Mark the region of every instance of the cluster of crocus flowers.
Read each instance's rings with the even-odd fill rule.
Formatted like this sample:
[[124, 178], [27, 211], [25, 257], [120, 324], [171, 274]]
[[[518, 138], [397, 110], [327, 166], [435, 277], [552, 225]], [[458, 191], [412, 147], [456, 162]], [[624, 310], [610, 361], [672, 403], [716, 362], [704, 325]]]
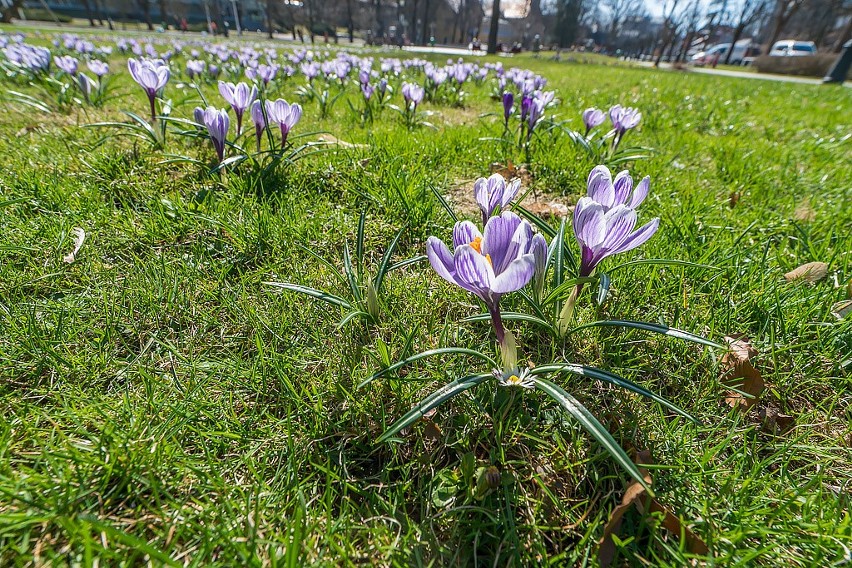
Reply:
[[64, 56], [53, 56], [54, 63], [58, 69], [72, 76], [77, 75], [78, 65], [78, 60], [68, 54]]
[[639, 228], [635, 229], [638, 216], [636, 210], [649, 194], [650, 178], [646, 177], [634, 188], [632, 179], [627, 171], [622, 171], [613, 179], [607, 166], [599, 165], [592, 170], [587, 181], [588, 194], [579, 200], [573, 214], [573, 229], [581, 250], [581, 261], [579, 276], [584, 277], [590, 276], [598, 265], [604, 258], [631, 250], [641, 245], [653, 236], [659, 227], [659, 218], [655, 218]]
[[196, 107], [194, 113], [195, 122], [206, 127], [209, 137], [212, 142], [218, 158], [219, 163], [223, 162], [227, 135], [230, 124], [230, 120], [227, 111], [223, 109], [221, 110], [211, 106], [206, 109], [200, 107]]
[[500, 300], [503, 295], [519, 290], [531, 282], [538, 286], [546, 270], [548, 246], [543, 236], [534, 232], [532, 226], [513, 212], [503, 210], [519, 192], [520, 181], [507, 182], [499, 173], [487, 178], [480, 178], [475, 184], [475, 196], [483, 215], [483, 232], [471, 221], [458, 221], [453, 228], [453, 252], [438, 238], [430, 237], [427, 242], [427, 256], [434, 270], [444, 279], [474, 294], [483, 301], [490, 316], [503, 358], [504, 370], [508, 375], [500, 377], [500, 384], [507, 386], [527, 386], [516, 368], [517, 358], [514, 337], [503, 326], [500, 309]]
[[237, 119], [237, 137], [241, 134], [242, 130], [241, 126], [244, 113], [249, 109], [257, 97], [258, 91], [256, 86], [249, 87], [247, 84], [242, 82], [237, 84], [219, 81], [218, 86], [221, 95], [234, 111]]
[[166, 84], [170, 77], [170, 71], [168, 66], [160, 60], [151, 60], [147, 59], [137, 60], [133, 58], [128, 58], [128, 68], [132, 77], [145, 91], [149, 99], [152, 121], [156, 120], [156, 108], [155, 101], [158, 93]]

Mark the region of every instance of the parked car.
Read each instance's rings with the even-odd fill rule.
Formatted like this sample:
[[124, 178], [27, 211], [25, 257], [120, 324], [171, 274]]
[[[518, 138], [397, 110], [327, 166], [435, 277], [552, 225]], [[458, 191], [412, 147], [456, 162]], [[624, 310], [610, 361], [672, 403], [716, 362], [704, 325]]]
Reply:
[[810, 41], [783, 40], [775, 43], [769, 53], [770, 56], [809, 56], [817, 54], [817, 49], [815, 43]]
[[[698, 66], [711, 65], [715, 63], [724, 63], [728, 53], [731, 47], [731, 43], [722, 43], [710, 47], [705, 51], [700, 51], [691, 57], [691, 63]], [[746, 58], [752, 55], [752, 41], [751, 38], [737, 41], [730, 59], [729, 64], [737, 65], [741, 65]]]

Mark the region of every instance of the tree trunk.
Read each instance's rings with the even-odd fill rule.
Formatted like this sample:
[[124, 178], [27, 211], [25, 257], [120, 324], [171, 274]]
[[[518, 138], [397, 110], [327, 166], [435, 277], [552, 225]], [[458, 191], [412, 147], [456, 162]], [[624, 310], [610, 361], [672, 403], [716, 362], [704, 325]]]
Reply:
[[354, 24], [352, 4], [352, 0], [346, 0], [347, 16], [347, 29], [349, 37], [349, 42], [352, 43], [354, 42]]
[[158, 5], [160, 13], [160, 18], [167, 28], [168, 26], [169, 17], [167, 7], [166, 0], [158, 0]]
[[500, 0], [493, 0], [487, 51], [488, 54], [497, 54], [497, 47], [499, 27], [500, 11]]
[[430, 0], [425, 0], [424, 11], [423, 23], [422, 28], [421, 45], [427, 45], [429, 36], [429, 22]]
[[273, 0], [266, 0], [265, 7], [266, 24], [267, 28], [267, 33], [268, 39], [273, 39], [273, 29], [272, 20], [273, 4]]
[[731, 42], [731, 46], [727, 54], [723, 63], [726, 65], [729, 64], [734, 52], [737, 42], [741, 37], [745, 27], [745, 24], [741, 21], [734, 30], [733, 35]]
[[11, 23], [13, 18], [17, 16], [19, 11], [23, 5], [23, 0], [12, 0], [11, 5], [3, 11], [2, 16], [0, 19], [0, 23]]
[[94, 17], [93, 14], [90, 3], [90, 0], [82, 0], [83, 5], [86, 13], [87, 18], [89, 21], [91, 27], [95, 27]]

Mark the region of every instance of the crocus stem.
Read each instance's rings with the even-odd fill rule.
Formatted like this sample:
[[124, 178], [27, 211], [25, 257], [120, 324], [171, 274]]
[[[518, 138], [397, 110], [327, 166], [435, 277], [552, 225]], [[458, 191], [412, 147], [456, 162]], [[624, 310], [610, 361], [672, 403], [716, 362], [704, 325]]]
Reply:
[[156, 113], [155, 96], [149, 96], [151, 112], [152, 123], [156, 121]]
[[498, 344], [502, 347], [505, 341], [505, 330], [503, 325], [499, 307], [499, 305], [496, 305], [488, 307], [495, 333], [497, 338]]

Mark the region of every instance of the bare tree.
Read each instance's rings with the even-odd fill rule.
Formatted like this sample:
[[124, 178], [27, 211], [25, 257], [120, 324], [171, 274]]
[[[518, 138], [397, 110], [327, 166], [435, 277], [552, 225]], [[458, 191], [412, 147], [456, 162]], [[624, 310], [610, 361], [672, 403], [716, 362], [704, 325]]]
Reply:
[[169, 15], [168, 4], [167, 0], [158, 0], [158, 6], [160, 14], [160, 19], [167, 27], [169, 19]]
[[150, 0], [136, 0], [137, 5], [142, 12], [149, 31], [153, 31], [154, 29], [151, 18], [150, 11]]
[[673, 46], [676, 40], [681, 23], [682, 13], [678, 11], [680, 0], [666, 0], [663, 6], [663, 10], [664, 18], [660, 33], [659, 52], [653, 66], [658, 67], [664, 56], [667, 47]]
[[737, 22], [733, 32], [733, 36], [731, 40], [731, 47], [728, 51], [723, 64], [729, 64], [734, 53], [736, 44], [742, 36], [744, 30], [749, 26], [758, 21], [763, 14], [768, 4], [768, 0], [740, 0], [740, 4], [735, 9], [735, 13], [737, 17]]
[[775, 16], [771, 34], [768, 43], [768, 48], [771, 49], [771, 46], [778, 40], [786, 25], [789, 21], [808, 0], [777, 0], [775, 12]]
[[494, 54], [497, 52], [500, 13], [500, 0], [493, 0], [487, 50], [487, 54]]
[[626, 17], [635, 15], [642, 11], [645, 4], [644, 0], [603, 0], [602, 5], [609, 13], [609, 17], [608, 36], [607, 40], [610, 45], [614, 42]]

